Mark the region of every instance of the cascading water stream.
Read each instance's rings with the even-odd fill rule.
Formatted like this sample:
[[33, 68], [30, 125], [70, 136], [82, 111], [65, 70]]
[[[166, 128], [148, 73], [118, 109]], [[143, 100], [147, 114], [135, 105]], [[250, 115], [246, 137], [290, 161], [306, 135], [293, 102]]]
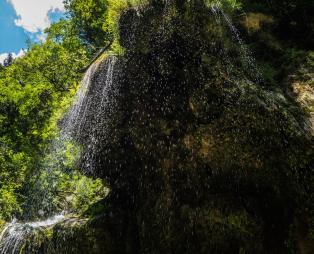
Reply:
[[[92, 114], [95, 118], [99, 118], [102, 110], [108, 103], [108, 96], [113, 83], [113, 73], [115, 64], [117, 60], [116, 56], [110, 55], [104, 62], [105, 75], [99, 78], [95, 77], [97, 71], [101, 66], [102, 62], [95, 62], [87, 71], [84, 77], [73, 104], [62, 127], [62, 133], [66, 138], [73, 137], [80, 137], [84, 128], [89, 127], [90, 122]], [[93, 82], [94, 87], [90, 87]], [[98, 74], [102, 76], [102, 73]]]
[[[75, 99], [64, 121], [60, 131], [60, 135], [52, 142], [50, 153], [55, 155], [64, 151], [66, 142], [78, 141], [84, 139], [84, 144], [89, 143], [88, 147], [88, 151], [84, 151], [87, 158], [88, 168], [92, 172], [92, 162], [95, 151], [93, 150], [96, 146], [98, 141], [99, 135], [108, 135], [105, 127], [114, 106], [114, 99], [116, 92], [113, 85], [114, 69], [118, 57], [113, 56], [109, 56], [103, 61], [97, 61], [91, 65], [85, 74]], [[7, 223], [0, 234], [0, 254], [19, 254], [28, 239], [35, 233], [53, 226], [67, 219], [66, 213], [61, 213], [45, 219], [33, 222], [18, 222], [14, 219], [11, 223]], [[46, 211], [50, 209], [49, 189], [42, 189], [41, 200], [36, 200], [30, 197], [31, 203], [38, 202], [35, 206], [40, 216], [47, 214], [54, 214], [54, 211]], [[52, 176], [54, 170], [58, 169], [58, 158], [46, 164], [44, 168], [48, 176]], [[52, 178], [49, 188], [52, 188], [54, 181]], [[100, 134], [99, 129], [104, 130]]]
[[[82, 111], [86, 108], [86, 95], [89, 90], [90, 85], [92, 80], [92, 78], [98, 66], [98, 63], [93, 63], [90, 67], [85, 74], [80, 87], [76, 95], [75, 101], [74, 102], [68, 114], [68, 118], [63, 126], [63, 134], [66, 134], [71, 136], [74, 131], [76, 131], [77, 126], [80, 126], [82, 121], [79, 117]], [[85, 104], [85, 108], [84, 107]]]
[[0, 254], [19, 254], [21, 249], [25, 243], [26, 239], [36, 231], [41, 229], [45, 229], [65, 220], [66, 218], [64, 215], [60, 214], [47, 219], [42, 221], [19, 223], [15, 220], [7, 224], [0, 235]]
[[83, 155], [84, 157], [84, 166], [85, 173], [93, 174], [95, 156], [99, 142], [103, 142], [109, 138], [110, 121], [114, 113], [118, 91], [114, 81], [115, 67], [117, 61], [117, 57], [113, 55], [109, 55], [105, 60], [94, 63], [87, 72], [83, 80], [82, 85], [77, 94], [76, 99], [72, 108], [69, 112], [68, 116], [63, 124], [63, 129], [62, 136], [66, 139], [72, 139], [84, 144], [85, 148]]

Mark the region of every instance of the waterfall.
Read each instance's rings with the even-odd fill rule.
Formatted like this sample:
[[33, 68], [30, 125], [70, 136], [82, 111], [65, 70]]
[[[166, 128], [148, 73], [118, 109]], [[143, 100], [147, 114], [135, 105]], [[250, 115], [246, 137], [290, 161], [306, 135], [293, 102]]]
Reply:
[[66, 121], [63, 126], [63, 133], [66, 134], [72, 135], [76, 130], [77, 132], [77, 127], [80, 126], [83, 120], [79, 118], [79, 116], [86, 107], [86, 95], [89, 90], [90, 85], [92, 81], [92, 78], [98, 66], [98, 63], [93, 63], [90, 67], [85, 74], [80, 86], [79, 90], [78, 90], [76, 95], [75, 100], [69, 111], [67, 120]]
[[[47, 173], [48, 181], [48, 188], [40, 189], [41, 192], [37, 198], [29, 197], [29, 201], [32, 205], [32, 209], [36, 209], [38, 214], [42, 217], [55, 213], [51, 207], [51, 189], [54, 184], [54, 171], [58, 169], [60, 162], [63, 158], [58, 155], [63, 153], [67, 142], [74, 142], [83, 143], [87, 148], [84, 154], [86, 167], [88, 171], [93, 172], [93, 161], [99, 141], [108, 138], [108, 132], [107, 127], [115, 105], [115, 101], [117, 90], [114, 86], [114, 67], [117, 61], [117, 57], [113, 56], [108, 56], [105, 60], [96, 62], [92, 64], [85, 74], [72, 105], [65, 118], [61, 126], [60, 135], [53, 140], [50, 149], [53, 158], [48, 157], [43, 169]], [[18, 222], [14, 219], [10, 224], [8, 222], [0, 234], [0, 254], [20, 254], [27, 240], [32, 236], [67, 219], [66, 214], [63, 212], [45, 219], [33, 222]]]
[[[102, 61], [93, 63], [86, 73], [82, 81], [73, 104], [68, 113], [65, 121], [62, 126], [63, 132], [62, 132], [66, 137], [70, 137], [80, 139], [80, 137], [84, 136], [87, 130], [95, 129], [100, 122], [102, 114], [102, 110], [107, 106], [109, 106], [109, 97], [113, 82], [113, 73], [115, 64], [118, 58], [112, 55], [102, 62]], [[89, 133], [89, 138], [93, 134]]]
[[15, 219], [10, 223], [7, 224], [0, 235], [0, 254], [20, 254], [21, 250], [24, 245], [26, 240], [33, 234], [40, 231], [40, 230], [48, 228], [52, 226], [65, 220], [65, 216], [61, 214], [47, 219], [42, 221], [31, 222], [23, 223], [18, 223]]
[[114, 79], [115, 75], [115, 66], [117, 61], [117, 57], [113, 55], [109, 55], [104, 61], [97, 62], [92, 65], [86, 73], [73, 105], [69, 112], [65, 122], [63, 124], [63, 135], [67, 138], [72, 139], [83, 145], [86, 149], [83, 150], [84, 164], [83, 166], [85, 173], [92, 174], [95, 162], [95, 156], [99, 145], [109, 139], [110, 124], [114, 114], [116, 106], [116, 99], [118, 95], [118, 89], [115, 85]]

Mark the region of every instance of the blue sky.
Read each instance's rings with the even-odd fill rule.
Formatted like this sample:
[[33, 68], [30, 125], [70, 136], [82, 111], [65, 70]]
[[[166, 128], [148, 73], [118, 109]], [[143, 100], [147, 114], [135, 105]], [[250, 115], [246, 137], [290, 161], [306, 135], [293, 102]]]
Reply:
[[28, 37], [26, 31], [21, 27], [15, 26], [14, 20], [18, 18], [12, 5], [5, 0], [0, 0], [0, 54], [3, 53], [12, 52], [19, 53], [20, 49], [26, 47], [25, 43]]
[[14, 53], [14, 56], [22, 55], [21, 50], [23, 48], [27, 48], [26, 42], [27, 40], [36, 41], [43, 39], [43, 32], [45, 28], [62, 17], [64, 9], [63, 6], [63, 0], [0, 0], [0, 61], [1, 63], [7, 54], [8, 53]]

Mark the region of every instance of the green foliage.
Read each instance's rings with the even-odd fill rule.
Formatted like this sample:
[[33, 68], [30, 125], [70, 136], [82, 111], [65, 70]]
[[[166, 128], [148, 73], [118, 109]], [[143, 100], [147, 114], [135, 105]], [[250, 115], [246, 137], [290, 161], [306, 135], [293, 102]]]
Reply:
[[105, 26], [108, 6], [108, 0], [83, 0], [66, 0], [65, 5], [71, 19], [75, 28], [77, 29], [78, 35], [82, 38], [85, 43], [93, 47], [100, 47], [105, 45], [108, 41], [110, 36], [112, 36], [106, 28]]
[[74, 173], [70, 178], [65, 181], [63, 181], [59, 184], [58, 189], [62, 191], [63, 190], [68, 193], [66, 200], [70, 206], [70, 210], [76, 213], [82, 213], [86, 211], [91, 205], [96, 203], [107, 195], [108, 190], [105, 186], [103, 181], [100, 179], [93, 180], [89, 178], [78, 173]]
[[0, 232], [2, 230], [6, 222], [5, 221], [0, 219]]
[[1, 218], [9, 218], [11, 217], [13, 212], [16, 212], [20, 210], [20, 207], [17, 201], [17, 199], [15, 193], [15, 189], [11, 186], [2, 186], [2, 188], [0, 189], [0, 193], [1, 213]]
[[77, 85], [81, 77], [78, 71], [86, 64], [88, 57], [86, 50], [78, 38], [72, 34], [69, 23], [63, 20], [47, 30], [48, 37], [45, 43], [31, 45], [25, 56], [16, 60], [0, 72], [0, 161], [0, 190], [1, 194], [0, 207], [0, 218], [7, 218], [14, 212], [19, 214], [21, 202], [24, 198], [21, 192], [24, 184], [37, 173], [42, 166], [41, 162], [45, 148], [54, 135], [58, 118], [69, 103], [69, 99]]
[[205, 1], [208, 6], [216, 6], [224, 9], [229, 11], [233, 11], [241, 9], [242, 5], [240, 1], [238, 0], [207, 0]]
[[67, 10], [74, 28], [76, 29], [78, 35], [89, 48], [94, 53], [96, 50], [109, 44], [110, 41], [113, 41], [112, 50], [117, 53], [121, 53], [122, 49], [118, 41], [119, 37], [118, 28], [118, 21], [121, 13], [128, 8], [135, 6], [143, 5], [149, 2], [145, 0], [87, 0], [66, 0], [65, 2]]
[[66, 211], [69, 213], [82, 214], [92, 205], [96, 203], [107, 195], [109, 190], [101, 179], [92, 179], [83, 175], [74, 169], [69, 172], [65, 172], [60, 170], [43, 170], [39, 178], [34, 182], [28, 184], [33, 184], [27, 195], [31, 197], [28, 201], [22, 205], [26, 212], [23, 216], [30, 219], [42, 216], [48, 216], [52, 213]]
[[[167, 17], [153, 16], [150, 8], [138, 21], [145, 23], [135, 42], [139, 45], [125, 62], [124, 78], [122, 85], [129, 88], [130, 108], [119, 128], [132, 141], [130, 146], [116, 137], [112, 142], [113, 149], [108, 149], [107, 159], [112, 157], [119, 168], [104, 163], [103, 168], [109, 169], [102, 176], [111, 180], [121, 188], [110, 198], [117, 198], [117, 209], [132, 209], [114, 214], [121, 224], [129, 223], [127, 231], [132, 233], [132, 219], [134, 219], [143, 248], [155, 247], [181, 249], [183, 253], [194, 245], [204, 253], [234, 253], [260, 253], [264, 243], [271, 243], [266, 249], [280, 245], [297, 217], [297, 213], [306, 214], [310, 238], [314, 236], [313, 193], [313, 169], [311, 149], [298, 120], [290, 108], [290, 103], [281, 91], [268, 91], [261, 86], [248, 81], [237, 54], [232, 54], [236, 45], [222, 33], [217, 32], [222, 28], [213, 21], [219, 28], [213, 28], [209, 9], [205, 8], [204, 13], [194, 13], [192, 8], [180, 13], [171, 6]], [[146, 1], [108, 0], [65, 0], [70, 19], [61, 21], [47, 29], [47, 39], [45, 43], [32, 45], [26, 55], [0, 71], [0, 228], [2, 218], [8, 219], [13, 215], [26, 214], [31, 217], [40, 217], [37, 213], [39, 209], [44, 209], [44, 216], [53, 211], [66, 210], [73, 213], [90, 214], [91, 210], [103, 209], [104, 204], [99, 201], [109, 193], [105, 183], [99, 179], [91, 179], [78, 172], [76, 162], [81, 151], [78, 145], [69, 141], [58, 140], [58, 121], [69, 106], [81, 78], [79, 72], [86, 64], [91, 53], [114, 39], [112, 50], [120, 52], [118, 24], [119, 18], [127, 8], [147, 3]], [[283, 81], [295, 70], [303, 82], [310, 80], [314, 61], [313, 52], [307, 52], [291, 42], [292, 46], [282, 52], [281, 58], [285, 65], [277, 69], [265, 58], [262, 70], [266, 81], [275, 87], [281, 73]], [[266, 1], [253, 1], [262, 9], [274, 14], [276, 30], [289, 20], [289, 29], [295, 31], [305, 22], [295, 14], [304, 9], [308, 28], [312, 26], [312, 20], [304, 6], [312, 7], [310, 1]], [[247, 7], [246, 3], [234, 0], [206, 1], [208, 7], [215, 5], [231, 12]], [[222, 47], [230, 50], [230, 57], [223, 60], [219, 52]], [[48, 153], [52, 139], [59, 146]], [[226, 70], [224, 65], [228, 62], [234, 69]], [[142, 112], [133, 114], [131, 120], [127, 118], [130, 112]], [[302, 110], [294, 109], [300, 116]], [[275, 239], [266, 239], [270, 234]], [[279, 10], [282, 3], [284, 10]], [[118, 217], [125, 212], [122, 219]]]
[[25, 179], [25, 174], [28, 167], [31, 163], [31, 158], [24, 152], [15, 153], [13, 150], [5, 149], [0, 150], [0, 213], [0, 218], [7, 218], [11, 216], [13, 212], [22, 210], [18, 201], [18, 197], [16, 192], [21, 188]]
[[[0, 208], [0, 218], [8, 219], [14, 215], [22, 215], [29, 218], [38, 217], [38, 210], [42, 209], [45, 214], [51, 210], [67, 209], [76, 212], [83, 212], [91, 204], [98, 201], [99, 197], [106, 195], [106, 190], [100, 180], [92, 180], [74, 171], [76, 160], [80, 149], [74, 144], [57, 140], [58, 123], [71, 102], [81, 79], [80, 70], [87, 65], [90, 54], [90, 48], [86, 47], [86, 44], [96, 47], [109, 40], [108, 34], [104, 35], [101, 27], [106, 23], [107, 15], [105, 1], [93, 1], [85, 2], [73, 1], [73, 3], [68, 2], [68, 9], [71, 5], [73, 16], [71, 20], [62, 20], [54, 24], [46, 30], [47, 38], [44, 43], [31, 45], [24, 57], [15, 60], [0, 71]], [[52, 140], [59, 143], [60, 147], [52, 152], [48, 152]], [[84, 35], [82, 31], [87, 31]]]

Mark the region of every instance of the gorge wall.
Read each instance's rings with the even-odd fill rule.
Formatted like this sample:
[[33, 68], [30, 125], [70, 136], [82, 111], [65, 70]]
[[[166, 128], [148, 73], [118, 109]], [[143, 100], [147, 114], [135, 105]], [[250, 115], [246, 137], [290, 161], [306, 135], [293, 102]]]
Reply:
[[[77, 138], [83, 146], [81, 169], [91, 175], [105, 179], [111, 188], [110, 194], [101, 203], [105, 210], [82, 227], [91, 235], [82, 234], [83, 242], [94, 241], [99, 248], [88, 248], [89, 253], [294, 253], [311, 253], [314, 244], [308, 239], [308, 226], [313, 204], [310, 199], [313, 182], [313, 137], [306, 112], [294, 98], [280, 89], [273, 89], [262, 79], [251, 55], [237, 38], [231, 24], [222, 10], [213, 8], [204, 1], [182, 1], [166, 2], [154, 1], [146, 7], [129, 9], [122, 14], [119, 22], [120, 44], [125, 50], [124, 56], [117, 56], [112, 78], [115, 93], [110, 95], [115, 101], [105, 121], [99, 120], [100, 124], [87, 120]], [[105, 57], [92, 78], [88, 97], [101, 85], [102, 78], [108, 71]], [[96, 142], [88, 138], [92, 126], [97, 126]], [[100, 106], [96, 104], [89, 106], [94, 109]]]
[[234, 38], [223, 12], [219, 9], [214, 12], [212, 8], [202, 1], [168, 3], [164, 5], [157, 1], [142, 9], [129, 9], [120, 17], [120, 43], [125, 49], [125, 55], [118, 60], [115, 81], [119, 93], [113, 124], [109, 130], [111, 138], [100, 143], [93, 173], [108, 181], [112, 189], [107, 201], [111, 208], [112, 217], [107, 220], [117, 220], [123, 231], [119, 242], [123, 241], [121, 253], [283, 253], [301, 248], [298, 236], [311, 205], [307, 199], [312, 163], [313, 145], [306, 114], [293, 99], [279, 89], [273, 90], [259, 76], [250, 56]]

